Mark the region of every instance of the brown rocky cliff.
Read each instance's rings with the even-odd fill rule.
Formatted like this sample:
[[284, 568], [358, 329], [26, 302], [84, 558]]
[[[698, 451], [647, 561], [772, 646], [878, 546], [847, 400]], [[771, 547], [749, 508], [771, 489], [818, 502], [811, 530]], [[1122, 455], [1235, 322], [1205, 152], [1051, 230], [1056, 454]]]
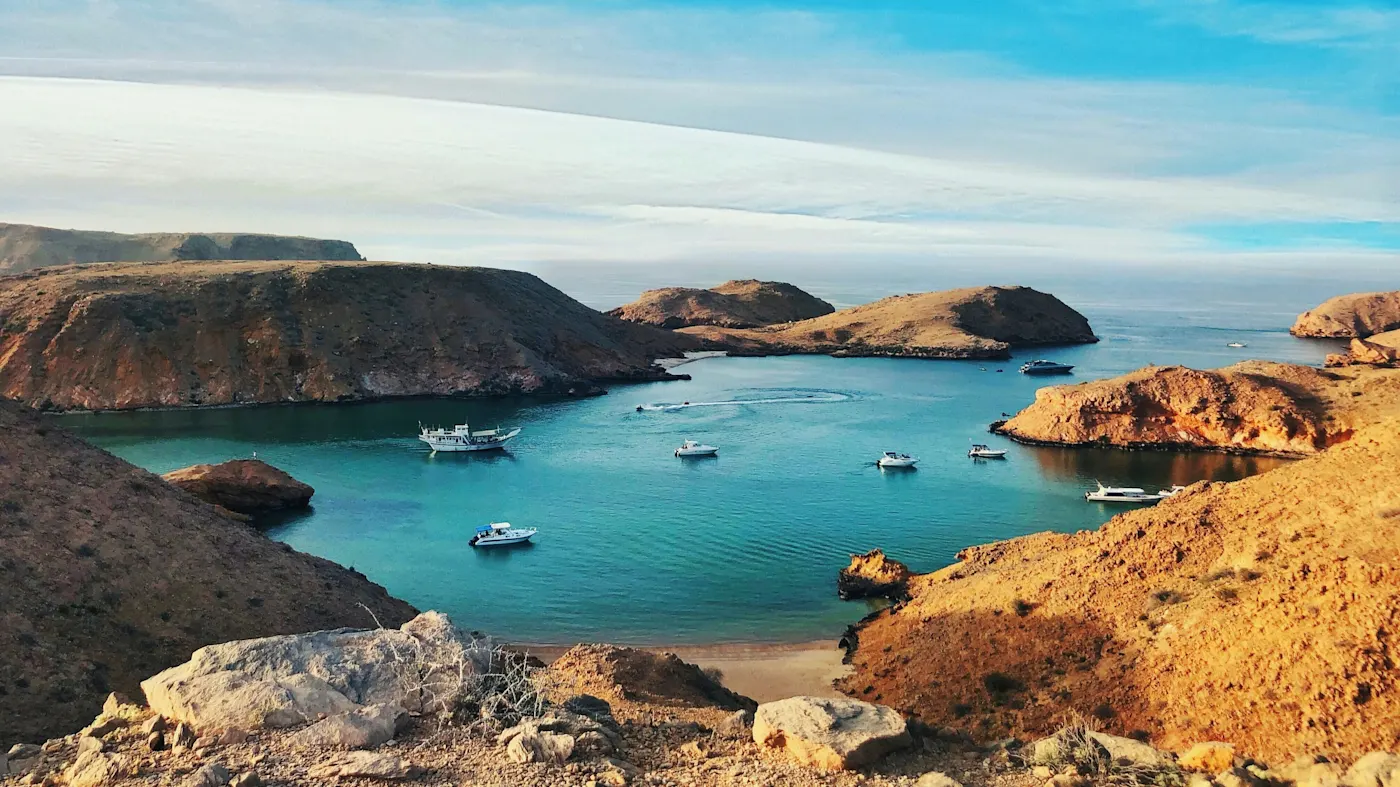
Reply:
[[1035, 402], [995, 430], [1019, 441], [1034, 444], [1079, 445], [1210, 450], [1298, 456], [1311, 454], [1348, 437], [1358, 421], [1373, 422], [1381, 412], [1400, 408], [1400, 374], [1375, 370], [1324, 371], [1302, 366], [1261, 362], [1249, 362], [1205, 372], [1182, 367], [1148, 367], [1117, 378], [1073, 385], [1047, 387], [1037, 391]]
[[277, 468], [255, 459], [251, 460], [231, 460], [217, 465], [199, 464], [162, 474], [163, 479], [207, 502], [241, 514], [254, 515], [283, 510], [306, 507], [314, 494], [314, 488], [299, 481]]
[[1291, 329], [1293, 335], [1303, 337], [1332, 338], [1365, 338], [1374, 334], [1400, 329], [1400, 291], [1342, 295], [1331, 298], [1316, 308], [1299, 315]]
[[680, 332], [700, 337], [709, 347], [739, 354], [828, 354], [851, 357], [876, 356], [931, 358], [1009, 358], [1011, 347], [1097, 342], [1086, 318], [1053, 296], [1025, 287], [1001, 287], [991, 286], [898, 296], [791, 324], [754, 329], [730, 329], [715, 327], [689, 327]]
[[59, 229], [29, 225], [0, 223], [0, 274], [15, 273], [46, 266], [103, 262], [144, 262], [194, 260], [333, 260], [350, 261], [363, 259], [355, 247], [347, 241], [257, 234], [152, 233], [135, 235], [107, 232]]
[[657, 357], [678, 355], [697, 344], [685, 336], [620, 321], [589, 309], [529, 274], [495, 269], [364, 262], [221, 262], [213, 263], [113, 264], [43, 269], [0, 279], [0, 394], [37, 406], [62, 409], [111, 409], [276, 402], [357, 400], [399, 396], [598, 392], [595, 381], [617, 379], [665, 379], [668, 375], [650, 364]]
[[136, 694], [140, 680], [188, 658], [193, 650], [206, 644], [274, 634], [374, 624], [363, 603], [386, 625], [398, 625], [413, 616], [414, 610], [352, 570], [295, 551], [231, 520], [153, 475], [85, 443], [59, 427], [11, 403], [0, 401], [0, 705], [0, 741], [11, 742], [71, 733], [93, 717], [109, 690]]
[[699, 325], [710, 325], [735, 328], [750, 328], [802, 320], [833, 313], [834, 309], [830, 304], [790, 284], [752, 280], [733, 280], [710, 289], [672, 287], [646, 291], [637, 301], [611, 310], [609, 314], [625, 320], [670, 329]]
[[1069, 535], [1042, 534], [965, 550], [952, 567], [910, 580], [912, 599], [861, 625], [853, 675], [840, 682], [842, 690], [914, 713], [928, 724], [954, 726], [985, 740], [1049, 733], [1072, 709], [1119, 735], [1141, 731], [1161, 746], [1178, 749], [1200, 740], [1231, 741], [1243, 755], [1286, 762], [1304, 751], [1345, 763], [1371, 750], [1393, 747], [1400, 720], [1400, 692], [1390, 643], [1400, 612], [1400, 489], [1388, 481], [1400, 473], [1400, 420], [1367, 427], [1346, 443], [1300, 462], [1233, 484], [1199, 484], [1155, 507], [1119, 515], [1098, 530]]

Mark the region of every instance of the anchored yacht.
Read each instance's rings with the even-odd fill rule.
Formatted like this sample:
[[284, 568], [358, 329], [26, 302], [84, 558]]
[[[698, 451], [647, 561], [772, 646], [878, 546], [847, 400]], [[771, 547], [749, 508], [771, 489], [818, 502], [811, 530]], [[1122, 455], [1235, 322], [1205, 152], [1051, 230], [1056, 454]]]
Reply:
[[1114, 487], [1107, 487], [1096, 481], [1097, 489], [1085, 493], [1085, 500], [1092, 502], [1126, 504], [1152, 504], [1165, 499], [1157, 494], [1149, 494], [1140, 488]]
[[515, 437], [522, 431], [519, 427], [504, 431], [499, 428], [472, 432], [468, 424], [455, 425], [451, 430], [440, 428], [430, 428], [420, 425], [420, 434], [418, 439], [426, 444], [435, 452], [464, 452], [503, 449], [507, 442]]
[[968, 453], [969, 457], [977, 459], [1004, 459], [1008, 451], [999, 449], [993, 449], [986, 445], [980, 444], [974, 444]]
[[906, 454], [896, 452], [886, 451], [877, 461], [877, 465], [882, 468], [914, 468], [919, 460]]
[[1022, 374], [1031, 375], [1039, 375], [1068, 374], [1075, 366], [1046, 360], [1033, 360], [1021, 366], [1019, 370]]
[[536, 534], [537, 530], [533, 528], [514, 529], [509, 523], [501, 522], [478, 527], [474, 536], [469, 540], [470, 545], [475, 547], [502, 546], [526, 543]]
[[681, 458], [698, 457], [713, 457], [717, 455], [718, 447], [706, 445], [694, 440], [685, 440], [681, 447], [675, 450], [674, 455]]

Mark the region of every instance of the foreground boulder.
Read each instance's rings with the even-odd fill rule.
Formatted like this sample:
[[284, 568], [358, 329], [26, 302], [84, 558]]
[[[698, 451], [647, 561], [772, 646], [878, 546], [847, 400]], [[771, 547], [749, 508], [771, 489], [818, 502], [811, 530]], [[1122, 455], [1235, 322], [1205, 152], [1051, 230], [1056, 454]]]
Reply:
[[840, 770], [858, 768], [874, 762], [891, 752], [908, 746], [913, 742], [903, 717], [891, 708], [849, 699], [805, 697], [796, 697], [760, 705], [755, 715], [752, 738], [760, 747], [780, 751], [796, 761], [823, 770]]
[[314, 492], [313, 487], [297, 480], [282, 470], [255, 459], [228, 461], [217, 465], [201, 464], [169, 472], [161, 476], [168, 482], [187, 491], [208, 502], [239, 513], [251, 516], [273, 512], [307, 507]]
[[701, 325], [708, 325], [732, 328], [751, 328], [803, 320], [830, 314], [835, 310], [832, 305], [790, 284], [752, 280], [735, 280], [711, 289], [673, 287], [646, 291], [637, 301], [612, 310], [609, 314], [625, 320], [670, 329]]
[[1400, 331], [1392, 331], [1366, 339], [1355, 338], [1351, 340], [1347, 352], [1343, 354], [1329, 354], [1326, 358], [1326, 367], [1339, 367], [1357, 365], [1365, 365], [1389, 368], [1400, 365]]
[[837, 584], [839, 597], [844, 600], [871, 598], [901, 599], [907, 596], [907, 583], [911, 573], [906, 565], [898, 561], [887, 558], [881, 550], [876, 549], [864, 554], [852, 554], [851, 565], [840, 571]]
[[1291, 329], [1293, 335], [1303, 337], [1332, 338], [1364, 338], [1380, 333], [1400, 329], [1400, 291], [1341, 295], [1330, 299], [1314, 309], [1300, 314]]
[[359, 718], [346, 719], [327, 730], [307, 729], [308, 742], [334, 744], [337, 737], [371, 740], [381, 726], [392, 730], [399, 721], [395, 713], [368, 709], [364, 706], [389, 705], [418, 714], [451, 711], [475, 697], [467, 696], [477, 677], [492, 671], [492, 644], [459, 631], [444, 614], [425, 612], [397, 629], [356, 630], [344, 629], [232, 642], [200, 648], [187, 662], [141, 682], [150, 709], [169, 719], [186, 722], [198, 730], [233, 728], [247, 730], [291, 727], [326, 717], [353, 714]]

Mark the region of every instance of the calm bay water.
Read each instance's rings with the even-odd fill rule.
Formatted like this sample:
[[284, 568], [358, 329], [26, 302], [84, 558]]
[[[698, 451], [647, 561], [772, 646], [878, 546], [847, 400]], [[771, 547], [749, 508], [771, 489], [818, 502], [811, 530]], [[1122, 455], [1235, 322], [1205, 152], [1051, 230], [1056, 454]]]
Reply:
[[[277, 525], [269, 534], [300, 549], [356, 568], [418, 607], [445, 610], [462, 624], [522, 642], [564, 643], [582, 640], [658, 644], [805, 640], [834, 637], [866, 607], [836, 600], [834, 578], [851, 553], [877, 547], [923, 571], [949, 564], [964, 546], [1045, 530], [1071, 531], [1099, 526], [1114, 510], [1084, 502], [1081, 495], [1095, 481], [1155, 488], [1205, 479], [1231, 480], [1275, 467], [1280, 461], [1223, 456], [1031, 448], [986, 435], [986, 423], [1026, 405], [1045, 382], [1014, 373], [1021, 361], [1042, 355], [1078, 365], [1074, 380], [1116, 375], [1150, 362], [1212, 367], [1249, 357], [1317, 364], [1334, 344], [1293, 339], [1285, 332], [1295, 313], [1331, 294], [1302, 279], [1273, 287], [1180, 287], [1165, 277], [1149, 287], [1035, 282], [1085, 312], [1104, 341], [1097, 345], [1022, 353], [1007, 363], [805, 357], [701, 360], [683, 367], [693, 381], [615, 387], [609, 396], [583, 400], [412, 401], [362, 404], [62, 416], [61, 422], [96, 443], [153, 472], [256, 454], [316, 487], [313, 512]], [[486, 456], [428, 455], [413, 438], [417, 423], [451, 424], [470, 417], [476, 427], [524, 426], [509, 453]], [[816, 287], [807, 276], [787, 277], [839, 303], [870, 300], [888, 293], [962, 285], [960, 280], [901, 279], [894, 271], [877, 285], [855, 279]], [[593, 306], [610, 306], [656, 281], [634, 270], [635, 282], [620, 275], [553, 282]], [[540, 528], [537, 545], [514, 550], [475, 550], [466, 543], [475, 526], [493, 520]], [[872, 462], [886, 449], [913, 453], [923, 460], [915, 472], [882, 472]], [[686, 437], [721, 446], [719, 459], [681, 461], [670, 453]], [[972, 462], [964, 456], [971, 441], [990, 442], [1011, 451], [1005, 462]], [[686, 402], [701, 405], [677, 411], [635, 412], [637, 404]], [[1250, 344], [1244, 351], [1224, 347], [1236, 339]]]

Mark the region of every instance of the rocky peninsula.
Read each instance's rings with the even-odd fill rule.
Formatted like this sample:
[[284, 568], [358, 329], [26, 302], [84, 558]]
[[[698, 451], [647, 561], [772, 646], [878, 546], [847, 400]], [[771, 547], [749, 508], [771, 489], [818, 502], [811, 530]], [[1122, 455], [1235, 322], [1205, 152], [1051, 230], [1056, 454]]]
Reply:
[[1183, 450], [1206, 450], [1305, 457], [1348, 438], [1359, 425], [1373, 423], [1391, 413], [1400, 413], [1400, 371], [1360, 367], [1327, 371], [1291, 364], [1250, 361], [1219, 369], [1203, 371], [1180, 367], [1147, 367], [1118, 378], [1039, 389], [1034, 403], [1008, 420], [993, 425], [994, 431], [1028, 444]]
[[1030, 288], [990, 286], [888, 297], [880, 301], [789, 324], [750, 329], [698, 326], [680, 329], [681, 333], [701, 338], [709, 349], [722, 349], [738, 355], [825, 354], [842, 357], [899, 357], [959, 359], [1006, 359], [1014, 347], [1097, 342], [1086, 318], [1053, 296]]
[[249, 517], [276, 512], [308, 507], [315, 488], [299, 481], [277, 468], [255, 459], [228, 460], [217, 465], [199, 464], [162, 474], [165, 481], [215, 506]]
[[1328, 338], [1366, 338], [1375, 334], [1400, 329], [1400, 291], [1341, 295], [1330, 299], [1316, 308], [1299, 315], [1291, 329], [1293, 335], [1303, 337]]
[[829, 314], [835, 311], [832, 305], [790, 284], [752, 280], [733, 280], [709, 289], [674, 287], [648, 290], [636, 301], [607, 312], [621, 319], [667, 329], [706, 325], [730, 328], [752, 328], [804, 320]]
[[372, 623], [371, 612], [387, 624], [403, 623], [416, 611], [354, 571], [276, 543], [153, 475], [86, 443], [19, 406], [0, 401], [0, 633], [0, 743], [73, 733], [93, 717], [109, 691], [137, 692], [140, 680], [186, 659], [194, 648], [228, 640]]
[[203, 263], [101, 264], [44, 268], [0, 279], [0, 394], [40, 408], [96, 410], [292, 402], [335, 402], [409, 396], [467, 396], [517, 394], [594, 394], [603, 381], [670, 379], [653, 361], [698, 348], [698, 339], [618, 320], [584, 306], [531, 274], [504, 270], [392, 263], [224, 261]]
[[51, 228], [31, 225], [0, 223], [0, 275], [20, 272], [39, 267], [100, 262], [145, 262], [235, 260], [327, 260], [354, 261], [364, 259], [352, 244], [347, 241], [259, 234], [215, 233], [165, 233], [131, 234]]

